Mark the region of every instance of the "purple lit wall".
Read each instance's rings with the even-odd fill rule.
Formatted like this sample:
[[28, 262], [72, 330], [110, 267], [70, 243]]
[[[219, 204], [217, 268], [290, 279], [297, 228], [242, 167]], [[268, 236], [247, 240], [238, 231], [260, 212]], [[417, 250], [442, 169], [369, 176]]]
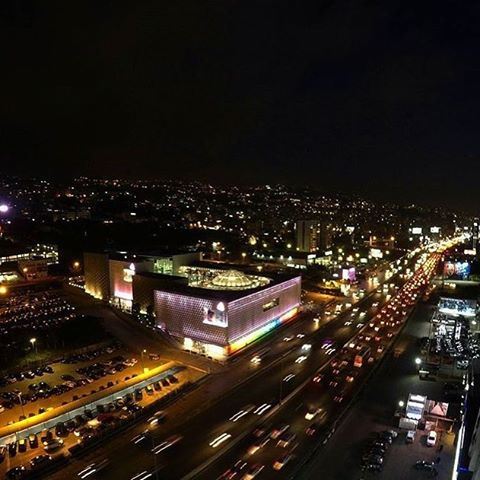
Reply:
[[[205, 299], [169, 292], [155, 291], [155, 311], [158, 324], [173, 335], [182, 338], [188, 337], [193, 340], [220, 346], [225, 346], [251, 333], [296, 307], [300, 304], [301, 284], [301, 277], [294, 278], [251, 294], [246, 291], [245, 296], [231, 302]], [[224, 304], [219, 311], [219, 302]]]
[[179, 337], [187, 337], [196, 340], [222, 346], [228, 344], [227, 335], [227, 328], [216, 326], [205, 323], [205, 310], [215, 311], [218, 301], [215, 301], [173, 293], [160, 291], [155, 291], [154, 296], [155, 310], [157, 321], [162, 327], [167, 329], [173, 335]]
[[[301, 286], [301, 277], [296, 277], [292, 279], [265, 289], [229, 303], [228, 306], [228, 333], [230, 343], [247, 334], [260, 328], [274, 319], [279, 317], [300, 304]], [[278, 299], [278, 305], [266, 311], [263, 310], [263, 306], [275, 299]]]

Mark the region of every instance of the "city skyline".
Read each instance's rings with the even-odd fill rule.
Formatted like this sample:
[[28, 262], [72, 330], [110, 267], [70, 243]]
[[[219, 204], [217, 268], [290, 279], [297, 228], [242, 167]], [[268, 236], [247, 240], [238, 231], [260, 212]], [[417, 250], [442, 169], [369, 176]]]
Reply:
[[200, 9], [194, 1], [164, 9], [149, 1], [138, 2], [135, 9], [105, 7], [78, 11], [66, 5], [59, 9], [44, 5], [40, 10], [27, 3], [5, 8], [4, 44], [9, 45], [2, 81], [5, 92], [0, 113], [0, 157], [3, 171], [63, 178], [82, 175], [151, 178], [177, 178], [227, 184], [288, 183], [304, 184], [386, 200], [419, 202], [426, 199], [437, 205], [479, 208], [475, 186], [478, 169], [477, 127], [474, 113], [478, 108], [475, 31], [478, 8], [471, 4], [457, 10], [442, 2], [430, 5], [392, 0], [379, 6], [302, 2], [298, 4], [262, 2], [255, 6], [237, 2]]

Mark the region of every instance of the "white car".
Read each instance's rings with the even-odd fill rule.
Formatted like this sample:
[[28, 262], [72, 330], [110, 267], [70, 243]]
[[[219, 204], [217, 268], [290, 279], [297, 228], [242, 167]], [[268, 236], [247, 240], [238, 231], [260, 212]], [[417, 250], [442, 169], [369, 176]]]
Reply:
[[165, 420], [166, 416], [166, 414], [164, 411], [160, 410], [160, 411], [155, 412], [152, 417], [150, 417], [147, 421], [147, 423], [153, 426], [158, 424]]
[[322, 410], [322, 408], [311, 408], [306, 412], [305, 417], [306, 420], [310, 421], [318, 415]]
[[429, 432], [427, 439], [427, 446], [435, 446], [437, 437], [437, 435], [436, 431], [433, 430]]
[[408, 443], [413, 443], [415, 438], [415, 430], [409, 430], [406, 435], [405, 442]]

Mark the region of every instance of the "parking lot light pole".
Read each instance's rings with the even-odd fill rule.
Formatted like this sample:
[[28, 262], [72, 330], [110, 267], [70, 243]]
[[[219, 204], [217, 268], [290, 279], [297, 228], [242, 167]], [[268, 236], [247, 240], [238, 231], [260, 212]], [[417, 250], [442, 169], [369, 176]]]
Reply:
[[36, 338], [32, 337], [34, 338], [30, 338], [30, 340], [29, 340], [32, 346], [32, 349], [35, 349], [35, 356], [36, 358], [38, 351], [37, 353]]
[[22, 394], [21, 392], [18, 392], [17, 395], [19, 399], [21, 408], [22, 410], [22, 416], [25, 417], [25, 412], [23, 403]]
[[144, 348], [141, 352], [141, 362], [142, 372], [145, 373], [144, 356], [147, 352], [146, 348], [145, 350]]

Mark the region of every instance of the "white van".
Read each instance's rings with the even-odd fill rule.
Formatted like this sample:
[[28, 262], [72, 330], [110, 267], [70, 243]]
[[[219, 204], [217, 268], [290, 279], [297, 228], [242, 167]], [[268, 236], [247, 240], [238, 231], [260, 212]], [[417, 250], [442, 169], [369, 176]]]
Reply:
[[409, 430], [406, 435], [405, 443], [413, 443], [415, 438], [415, 430]]

